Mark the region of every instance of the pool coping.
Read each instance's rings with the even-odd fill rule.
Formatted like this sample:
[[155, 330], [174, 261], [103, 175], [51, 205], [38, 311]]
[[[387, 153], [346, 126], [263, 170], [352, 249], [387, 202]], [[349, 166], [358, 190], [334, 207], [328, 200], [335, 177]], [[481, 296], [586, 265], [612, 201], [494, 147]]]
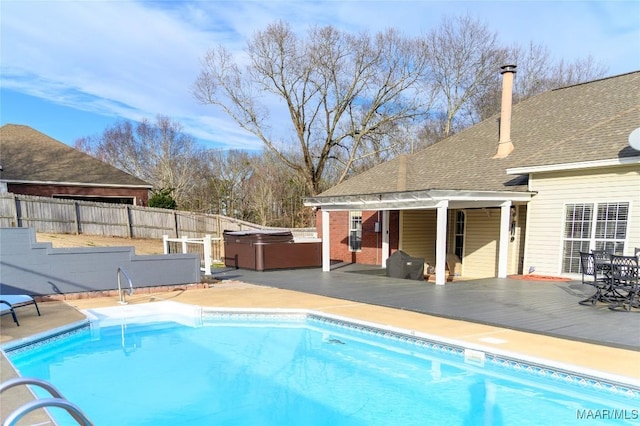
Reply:
[[395, 326], [383, 324], [305, 308], [244, 308], [208, 307], [173, 301], [162, 301], [132, 305], [125, 305], [81, 310], [86, 319], [20, 339], [5, 343], [0, 348], [5, 354], [42, 342], [61, 337], [80, 329], [91, 326], [97, 322], [121, 324], [123, 319], [149, 316], [150, 320], [157, 320], [160, 314], [170, 316], [173, 321], [176, 314], [181, 315], [186, 324], [192, 326], [204, 326], [206, 321], [216, 316], [273, 317], [295, 317], [319, 319], [341, 327], [372, 333], [379, 336], [411, 343], [441, 352], [464, 356], [464, 362], [470, 366], [481, 367], [488, 363], [506, 368], [572, 383], [599, 391], [603, 390], [635, 399], [640, 399], [640, 380], [512, 351]]

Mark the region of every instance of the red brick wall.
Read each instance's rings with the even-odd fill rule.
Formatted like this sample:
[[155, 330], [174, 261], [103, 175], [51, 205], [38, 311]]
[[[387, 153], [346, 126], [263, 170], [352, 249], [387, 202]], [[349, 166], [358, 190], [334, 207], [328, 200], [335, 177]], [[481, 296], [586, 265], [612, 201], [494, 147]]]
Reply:
[[7, 188], [8, 192], [19, 194], [36, 196], [51, 197], [55, 195], [88, 196], [87, 201], [91, 201], [91, 197], [107, 197], [105, 198], [116, 197], [129, 198], [134, 197], [136, 205], [144, 206], [148, 205], [148, 189], [124, 188], [84, 187], [80, 186], [44, 185], [36, 185], [16, 184], [8, 183]]
[[[382, 232], [375, 233], [375, 223], [380, 221], [380, 228], [382, 225], [382, 211], [379, 216], [377, 211], [362, 211], [362, 250], [358, 252], [353, 252], [349, 251], [348, 237], [349, 225], [349, 211], [330, 212], [330, 242], [331, 260], [366, 264], [379, 265], [381, 262], [382, 253], [381, 249], [382, 245]], [[397, 250], [399, 238], [399, 213], [395, 211], [390, 212], [389, 239], [390, 251], [392, 253]], [[322, 215], [319, 209], [316, 215], [316, 224], [319, 237], [322, 237]]]

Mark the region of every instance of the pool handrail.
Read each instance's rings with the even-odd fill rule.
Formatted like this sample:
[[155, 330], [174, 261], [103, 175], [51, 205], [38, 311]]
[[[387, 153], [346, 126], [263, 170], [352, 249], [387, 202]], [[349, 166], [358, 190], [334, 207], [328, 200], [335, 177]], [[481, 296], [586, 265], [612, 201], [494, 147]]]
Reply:
[[127, 304], [121, 285], [120, 274], [122, 273], [128, 281], [129, 285], [129, 290], [128, 292], [130, 297], [133, 293], [133, 287], [131, 278], [129, 276], [123, 268], [119, 267], [118, 266], [117, 273], [118, 292], [119, 296], [119, 304]]
[[57, 407], [65, 409], [80, 425], [87, 426], [93, 426], [93, 424], [77, 405], [72, 403], [62, 396], [62, 395], [52, 384], [40, 379], [19, 377], [6, 380], [0, 386], [0, 393], [15, 386], [24, 385], [33, 385], [38, 386], [47, 391], [54, 398], [46, 398], [33, 400], [22, 405], [13, 411], [3, 422], [2, 426], [13, 426], [25, 415], [34, 410], [39, 408], [50, 407]]

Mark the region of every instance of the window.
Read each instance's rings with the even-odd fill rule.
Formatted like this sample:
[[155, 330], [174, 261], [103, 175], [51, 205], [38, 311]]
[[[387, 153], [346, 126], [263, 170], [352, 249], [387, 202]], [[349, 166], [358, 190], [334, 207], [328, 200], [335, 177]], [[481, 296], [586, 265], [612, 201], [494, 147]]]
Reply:
[[349, 251], [361, 251], [362, 247], [362, 211], [349, 211]]
[[567, 205], [565, 209], [565, 224], [563, 254], [563, 264], [562, 271], [566, 273], [580, 273], [579, 251], [587, 252], [593, 249], [600, 250], [606, 250], [619, 254], [623, 253], [627, 230], [629, 203], [622, 203], [587, 203]]
[[456, 211], [455, 232], [455, 243], [454, 252], [458, 257], [461, 261], [463, 259], [464, 247], [464, 240], [465, 218], [465, 211]]

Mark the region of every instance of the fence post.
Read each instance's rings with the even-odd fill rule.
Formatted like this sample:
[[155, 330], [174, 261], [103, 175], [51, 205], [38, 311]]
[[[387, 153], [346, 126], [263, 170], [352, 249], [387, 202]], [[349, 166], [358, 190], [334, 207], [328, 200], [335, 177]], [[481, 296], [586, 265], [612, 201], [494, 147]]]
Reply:
[[205, 275], [209, 276], [212, 275], [212, 251], [211, 247], [212, 241], [212, 237], [210, 234], [206, 234], [203, 240], [204, 246], [204, 263]]
[[182, 253], [188, 253], [187, 242], [188, 237], [187, 236], [183, 236], [182, 239]]
[[74, 201], [73, 203], [75, 216], [74, 217], [76, 235], [80, 235], [81, 228], [80, 221], [81, 220], [80, 215], [80, 207], [78, 202]]
[[14, 222], [13, 226], [16, 227], [21, 227], [20, 221], [19, 218], [19, 211], [20, 211], [18, 198], [16, 194], [12, 194], [13, 198], [13, 204]]
[[164, 254], [169, 254], [169, 243], [168, 239], [170, 237], [167, 235], [163, 235], [163, 250]]
[[133, 231], [131, 217], [131, 212], [130, 207], [129, 205], [125, 205], [125, 209], [127, 225], [127, 229], [128, 237], [131, 238], [133, 237]]

